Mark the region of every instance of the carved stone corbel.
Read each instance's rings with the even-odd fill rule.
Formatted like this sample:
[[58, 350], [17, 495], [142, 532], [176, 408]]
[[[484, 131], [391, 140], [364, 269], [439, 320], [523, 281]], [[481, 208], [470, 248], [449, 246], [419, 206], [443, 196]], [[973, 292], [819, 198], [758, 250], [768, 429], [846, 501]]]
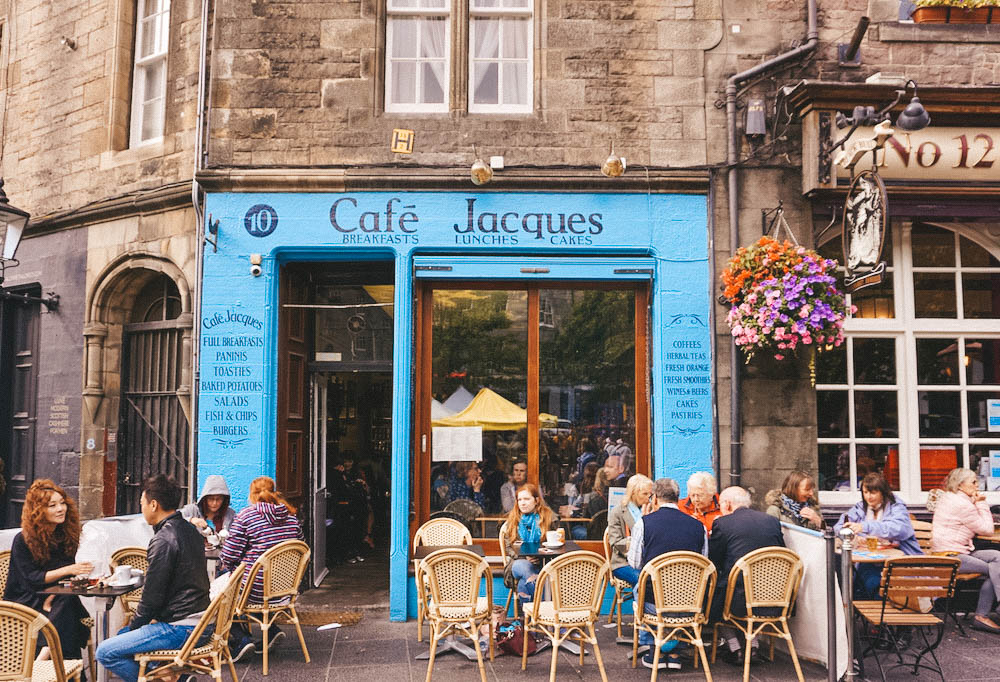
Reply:
[[92, 322], [85, 325], [84, 329], [85, 345], [85, 386], [82, 392], [83, 401], [90, 417], [91, 424], [96, 422], [98, 412], [105, 394], [103, 382], [103, 364], [105, 340], [108, 334], [107, 326], [99, 322]]
[[190, 427], [192, 423], [192, 369], [191, 365], [192, 357], [192, 347], [193, 315], [189, 312], [184, 312], [177, 317], [178, 325], [182, 328], [181, 343], [181, 357], [183, 358], [179, 385], [175, 392]]

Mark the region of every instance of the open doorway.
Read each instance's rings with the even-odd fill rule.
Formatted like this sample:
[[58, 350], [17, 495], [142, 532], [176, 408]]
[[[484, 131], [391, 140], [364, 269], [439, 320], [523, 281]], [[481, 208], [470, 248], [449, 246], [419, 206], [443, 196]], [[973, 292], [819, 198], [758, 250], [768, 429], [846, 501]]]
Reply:
[[[332, 567], [358, 565], [361, 580], [387, 583], [392, 400], [393, 266], [391, 262], [358, 263], [301, 263], [284, 266], [282, 274], [279, 356], [279, 404], [276, 472], [280, 488], [295, 494], [305, 509], [306, 533], [313, 551], [312, 584], [320, 585]], [[382, 561], [386, 570], [372, 569]]]

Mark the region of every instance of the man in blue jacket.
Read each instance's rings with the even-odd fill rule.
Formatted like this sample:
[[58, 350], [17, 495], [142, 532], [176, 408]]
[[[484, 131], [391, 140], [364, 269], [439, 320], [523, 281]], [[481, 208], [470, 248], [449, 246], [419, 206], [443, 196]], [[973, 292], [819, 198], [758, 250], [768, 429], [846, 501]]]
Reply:
[[[679, 487], [675, 480], [667, 478], [656, 479], [653, 485], [653, 497], [643, 510], [644, 514], [633, 526], [627, 558], [630, 565], [639, 570], [652, 560], [662, 554], [674, 551], [690, 551], [708, 555], [708, 540], [704, 526], [697, 520], [678, 509]], [[661, 656], [658, 668], [680, 669], [681, 665], [676, 655], [670, 654], [677, 642], [668, 642], [665, 646], [666, 660]], [[644, 608], [647, 613], [656, 614], [652, 590], [647, 586]], [[643, 629], [640, 633], [640, 646], [649, 647], [653, 642], [653, 636]], [[649, 668], [653, 667], [655, 652], [649, 649], [642, 658], [643, 665]]]

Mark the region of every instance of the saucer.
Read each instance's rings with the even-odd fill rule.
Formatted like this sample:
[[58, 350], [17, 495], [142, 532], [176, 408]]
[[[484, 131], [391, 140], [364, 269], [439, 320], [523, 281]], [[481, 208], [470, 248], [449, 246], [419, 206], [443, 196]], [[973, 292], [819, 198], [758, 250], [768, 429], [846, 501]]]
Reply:
[[126, 581], [119, 582], [115, 581], [108, 581], [106, 584], [111, 587], [121, 587], [137, 585], [139, 582], [140, 576], [135, 576]]
[[544, 547], [551, 548], [556, 548], [564, 546], [564, 542], [550, 542], [546, 541], [542, 543]]

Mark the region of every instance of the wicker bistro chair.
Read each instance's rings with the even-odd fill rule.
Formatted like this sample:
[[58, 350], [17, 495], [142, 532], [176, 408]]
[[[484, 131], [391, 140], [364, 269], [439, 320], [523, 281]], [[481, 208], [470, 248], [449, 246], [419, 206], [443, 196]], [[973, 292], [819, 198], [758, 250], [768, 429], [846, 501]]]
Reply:
[[[426, 615], [430, 628], [430, 649], [426, 680], [430, 682], [438, 641], [444, 637], [460, 632], [471, 639], [476, 650], [481, 680], [486, 682], [486, 673], [478, 633], [481, 626], [487, 623], [489, 630], [489, 646], [490, 660], [494, 660], [494, 635], [492, 617], [492, 572], [485, 559], [468, 550], [452, 548], [447, 548], [432, 552], [418, 564], [416, 576], [417, 585], [426, 585], [428, 596]], [[484, 581], [486, 596], [479, 596]]]
[[[304, 657], [309, 663], [309, 653], [294, 602], [299, 597], [299, 586], [309, 564], [309, 558], [312, 554], [308, 545], [300, 540], [286, 540], [275, 545], [259, 556], [247, 572], [242, 591], [236, 603], [236, 618], [250, 628], [251, 621], [259, 625], [264, 638], [264, 674], [267, 675], [267, 653], [270, 628], [282, 619], [295, 626]], [[264, 598], [258, 603], [250, 602], [250, 594], [255, 580], [260, 574], [264, 574]]]
[[[747, 554], [738, 560], [729, 574], [723, 612], [723, 621], [715, 624], [713, 631], [712, 662], [715, 662], [720, 627], [731, 627], [740, 631], [745, 637], [744, 658], [744, 682], [749, 681], [749, 671], [751, 644], [755, 638], [762, 635], [770, 638], [770, 658], [773, 662], [774, 638], [785, 639], [799, 682], [804, 681], [787, 620], [796, 600], [803, 573], [802, 561], [795, 552], [787, 548], [774, 546], [761, 548]], [[745, 590], [746, 616], [738, 616], [732, 613], [732, 601], [735, 588], [741, 578]]]
[[[269, 628], [283, 618], [295, 628], [306, 663], [311, 662], [295, 606], [299, 587], [309, 563], [311, 552], [307, 544], [300, 540], [286, 540], [266, 550], [248, 570], [244, 586], [237, 603], [236, 618], [243, 622], [249, 627], [251, 621], [261, 627], [263, 638], [263, 676], [268, 674]], [[250, 594], [256, 578], [263, 573], [263, 598], [260, 603], [250, 602]]]
[[[691, 644], [697, 648], [705, 670], [705, 677], [710, 682], [712, 678], [702, 638], [702, 630], [707, 621], [706, 607], [711, 604], [717, 579], [715, 566], [703, 555], [688, 551], [676, 551], [660, 555], [645, 565], [639, 575], [634, 605], [632, 667], [636, 668], [639, 634], [640, 630], [645, 630], [654, 636], [654, 663], [651, 680], [656, 682], [661, 646], [667, 641], [673, 639]], [[648, 589], [652, 591], [656, 614], [647, 613], [644, 608]]]
[[[5, 591], [10, 568], [10, 560], [11, 552], [7, 550], [0, 552], [0, 597]], [[91, 680], [96, 680], [96, 666], [95, 651], [92, 634], [90, 635], [87, 642], [88, 666]], [[92, 633], [95, 625], [95, 620], [91, 617], [86, 617], [81, 619], [81, 623]]]
[[[420, 545], [431, 546], [447, 546], [468, 545], [472, 544], [472, 537], [468, 528], [460, 521], [449, 518], [436, 518], [426, 522], [419, 527], [414, 535], [413, 544], [414, 552]], [[426, 586], [416, 581], [418, 608], [417, 622], [418, 626], [417, 641], [422, 641], [422, 629], [426, 614]], [[419, 561], [414, 559], [415, 574]]]
[[[147, 548], [138, 546], [128, 546], [120, 549], [113, 553], [110, 559], [109, 564], [111, 571], [121, 565], [127, 565], [140, 570], [145, 574], [148, 568]], [[128, 625], [141, 599], [143, 589], [141, 585], [135, 589], [119, 597], [119, 601], [123, 612], [123, 625]]]
[[[858, 659], [862, 662], [867, 655], [873, 655], [883, 682], [886, 678], [881, 659], [884, 655], [879, 649], [890, 649], [899, 661], [888, 669], [912, 666], [912, 674], [917, 675], [920, 668], [936, 672], [944, 680], [943, 673], [934, 651], [942, 640], [947, 616], [957, 580], [960, 561], [956, 558], [924, 556], [905, 556], [887, 560], [882, 575], [881, 600], [853, 601], [854, 608], [864, 621], [874, 629], [874, 634], [865, 638], [865, 646]], [[916, 605], [921, 597], [945, 600], [945, 618], [931, 613], [923, 613]], [[920, 633], [923, 644], [910, 649], [898, 635], [901, 628], [909, 628]], [[933, 642], [927, 636], [927, 629], [937, 630]], [[929, 653], [933, 666], [922, 662]], [[908, 641], [916, 644], [915, 636]], [[912, 663], [906, 661], [912, 657]]]
[[[600, 618], [599, 612], [608, 581], [609, 566], [604, 557], [590, 551], [574, 551], [559, 556], [543, 567], [536, 581], [534, 601], [524, 605], [525, 644], [522, 653], [522, 670], [526, 669], [527, 655], [527, 636], [530, 631], [536, 631], [548, 637], [552, 643], [552, 655], [550, 671], [550, 682], [555, 681], [559, 644], [568, 639], [576, 639], [580, 645], [580, 665], [584, 663], [584, 643], [590, 643], [593, 648], [603, 682], [608, 682], [593, 624]], [[551, 600], [543, 600], [548, 589]]]
[[[500, 527], [498, 535], [499, 539], [499, 549], [504, 569], [513, 558], [507, 555], [504, 539], [507, 531], [507, 524], [505, 521]], [[505, 605], [504, 610], [505, 615], [509, 612], [512, 602], [514, 607], [513, 613], [513, 617], [517, 619], [518, 613], [518, 606], [519, 600], [514, 598], [516, 587], [512, 586], [508, 586], [508, 594]]]
[[[138, 682], [145, 682], [173, 677], [182, 672], [188, 672], [196, 675], [208, 674], [217, 682], [221, 682], [221, 669], [223, 662], [227, 665], [233, 682], [239, 681], [228, 645], [228, 638], [232, 624], [245, 565], [241, 563], [231, 574], [225, 588], [211, 603], [180, 649], [172, 650], [158, 650], [140, 653], [133, 656], [139, 665]], [[198, 646], [211, 626], [215, 626], [206, 643]], [[150, 669], [151, 662], [159, 665]]]
[[608, 625], [616, 618], [617, 624], [617, 636], [620, 640], [623, 636], [622, 631], [622, 611], [623, 603], [627, 601], [634, 600], [634, 593], [633, 586], [626, 581], [615, 577], [610, 571], [610, 561], [612, 554], [612, 549], [609, 544], [607, 527], [604, 528], [603, 535], [603, 544], [604, 552], [609, 564], [609, 579], [610, 583], [614, 589], [614, 595], [608, 619]]
[[[83, 665], [81, 660], [63, 660], [58, 634], [50, 621], [42, 614], [26, 606], [6, 601], [0, 601], [0, 680], [10, 680], [38, 682], [65, 682], [70, 679], [79, 680]], [[50, 661], [36, 661], [35, 656], [39, 631], [43, 635], [50, 650]]]

